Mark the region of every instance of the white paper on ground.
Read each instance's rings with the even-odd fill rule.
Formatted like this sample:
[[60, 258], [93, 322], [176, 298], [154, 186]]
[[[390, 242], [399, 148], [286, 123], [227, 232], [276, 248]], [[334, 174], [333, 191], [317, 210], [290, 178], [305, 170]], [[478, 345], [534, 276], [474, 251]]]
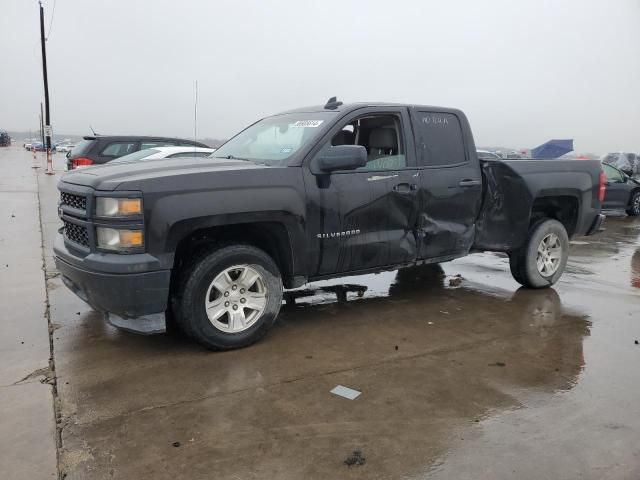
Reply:
[[350, 400], [353, 400], [359, 396], [362, 392], [340, 385], [335, 386], [330, 392], [336, 395], [341, 396]]

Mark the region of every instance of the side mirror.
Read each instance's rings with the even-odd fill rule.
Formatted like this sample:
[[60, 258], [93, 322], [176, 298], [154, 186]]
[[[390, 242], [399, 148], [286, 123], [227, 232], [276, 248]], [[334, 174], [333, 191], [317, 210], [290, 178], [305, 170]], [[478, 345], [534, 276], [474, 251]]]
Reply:
[[339, 170], [352, 170], [366, 165], [367, 159], [367, 153], [365, 147], [358, 145], [339, 145], [337, 146], [332, 146], [322, 152], [318, 158], [317, 162], [317, 166], [322, 173], [328, 173]]

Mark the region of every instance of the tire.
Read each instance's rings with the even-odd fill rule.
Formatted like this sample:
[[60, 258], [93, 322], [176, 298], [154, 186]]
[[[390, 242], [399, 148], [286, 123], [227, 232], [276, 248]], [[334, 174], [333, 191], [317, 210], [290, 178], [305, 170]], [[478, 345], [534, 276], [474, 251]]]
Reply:
[[188, 336], [207, 348], [215, 350], [226, 350], [248, 346], [262, 338], [274, 323], [280, 310], [283, 293], [281, 274], [273, 259], [263, 251], [255, 247], [247, 245], [226, 245], [202, 251], [191, 260], [180, 274], [174, 304], [178, 325]]
[[[531, 288], [546, 288], [551, 286], [559, 280], [565, 268], [568, 257], [569, 241], [566, 230], [560, 222], [550, 219], [541, 219], [530, 228], [526, 244], [520, 249], [510, 253], [510, 267], [513, 278], [524, 287]], [[542, 261], [542, 267], [538, 266], [539, 255]], [[539, 246], [544, 251], [538, 254]]]
[[640, 191], [635, 191], [633, 194], [629, 203], [629, 206], [626, 212], [629, 216], [636, 216], [640, 215]]

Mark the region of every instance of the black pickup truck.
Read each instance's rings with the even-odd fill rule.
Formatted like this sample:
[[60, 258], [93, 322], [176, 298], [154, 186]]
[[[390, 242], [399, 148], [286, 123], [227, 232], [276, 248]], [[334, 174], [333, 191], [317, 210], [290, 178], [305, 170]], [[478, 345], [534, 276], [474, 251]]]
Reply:
[[61, 228], [54, 249], [56, 264], [66, 285], [118, 327], [148, 333], [163, 331], [169, 314], [186, 333], [209, 348], [226, 349], [248, 345], [263, 336], [276, 319], [282, 302], [283, 288], [296, 288], [310, 281], [448, 261], [478, 251], [508, 252], [513, 278], [526, 287], [541, 288], [554, 284], [563, 272], [568, 255], [569, 237], [598, 232], [604, 217], [599, 213], [606, 183], [599, 161], [478, 160], [469, 122], [461, 111], [447, 108], [390, 104], [342, 104], [332, 99], [326, 105], [290, 111], [262, 119], [239, 133], [216, 151], [216, 158], [170, 159], [104, 165], [67, 173], [59, 183]]

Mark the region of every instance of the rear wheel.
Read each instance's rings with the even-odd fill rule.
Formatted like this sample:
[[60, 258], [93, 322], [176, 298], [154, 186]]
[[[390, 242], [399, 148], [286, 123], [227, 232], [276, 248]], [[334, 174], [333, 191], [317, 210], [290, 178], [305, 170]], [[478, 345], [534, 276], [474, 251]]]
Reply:
[[176, 300], [177, 322], [185, 333], [206, 347], [219, 350], [237, 348], [249, 345], [260, 339], [274, 323], [279, 312], [282, 300], [282, 285], [280, 273], [276, 264], [264, 251], [249, 245], [231, 245], [204, 252], [197, 256], [182, 273]]
[[556, 283], [563, 273], [568, 257], [569, 240], [566, 230], [560, 222], [550, 219], [543, 219], [534, 224], [530, 229], [527, 243], [520, 249], [510, 253], [510, 269], [515, 280], [522, 285], [529, 288], [546, 288]]
[[636, 216], [640, 215], [640, 191], [636, 191], [632, 196], [629, 205], [628, 209], [626, 211], [628, 215], [632, 216]]

